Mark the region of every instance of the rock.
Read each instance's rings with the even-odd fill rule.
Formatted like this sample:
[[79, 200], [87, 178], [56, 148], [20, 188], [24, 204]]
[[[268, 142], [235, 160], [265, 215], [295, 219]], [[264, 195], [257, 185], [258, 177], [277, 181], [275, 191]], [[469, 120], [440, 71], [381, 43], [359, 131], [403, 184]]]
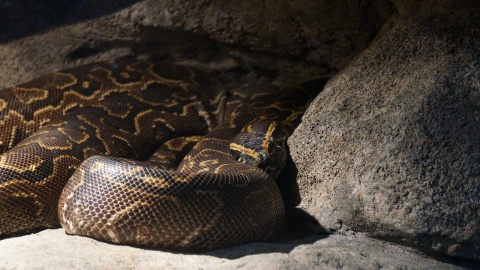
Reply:
[[[0, 45], [0, 60], [2, 64], [0, 75], [1, 87], [10, 86], [27, 80], [50, 71], [134, 53], [158, 54], [171, 56], [177, 53], [170, 43], [190, 43], [221, 51], [225, 50], [230, 56], [274, 77], [279, 73], [298, 81], [336, 72], [369, 44], [383, 24], [395, 10], [387, 0], [352, 0], [330, 1], [300, 0], [226, 2], [218, 0], [212, 1], [169, 1], [147, 0], [141, 1], [123, 0], [113, 5], [111, 0], [101, 4], [95, 0], [74, 1], [61, 5], [53, 5], [49, 1], [43, 0], [21, 6], [33, 11], [28, 15], [18, 12], [18, 2], [7, 0], [2, 2], [4, 12], [10, 15], [2, 18], [5, 25], [14, 25], [18, 21], [22, 21], [26, 28], [10, 31], [11, 26], [0, 31], [0, 40], [9, 40], [32, 33], [32, 29], [45, 29], [49, 27], [49, 31], [32, 35]], [[199, 37], [175, 39], [185, 34], [181, 31], [194, 32], [201, 36], [202, 42], [194, 43]], [[197, 57], [192, 51], [199, 51], [194, 45], [187, 50], [186, 59]], [[212, 60], [213, 56], [207, 54], [203, 59]], [[204, 42], [205, 38], [215, 42]], [[78, 22], [59, 27], [66, 23]], [[115, 14], [107, 14], [118, 9]]]
[[311, 236], [293, 241], [274, 243], [256, 243], [199, 254], [179, 254], [155, 250], [149, 250], [118, 245], [107, 244], [83, 237], [66, 235], [62, 229], [48, 230], [32, 235], [8, 239], [0, 241], [0, 258], [1, 262], [0, 269], [137, 269], [298, 269], [384, 269], [462, 269], [462, 268], [426, 257], [385, 242], [368, 238], [363, 235], [333, 235], [326, 237]]
[[454, 12], [456, 13], [460, 12], [468, 16], [470, 12], [478, 11], [478, 8], [480, 8], [480, 2], [473, 0], [466, 0], [462, 1], [452, 0], [443, 0], [439, 1], [435, 0], [416, 0], [418, 1], [411, 0], [407, 1], [403, 0], [392, 0], [391, 2], [395, 5], [397, 12], [402, 16], [406, 16], [422, 14], [425, 15], [442, 14], [446, 14]]
[[359, 56], [331, 80], [306, 113], [302, 123], [289, 140], [293, 160], [297, 166], [302, 208], [317, 219], [326, 229], [337, 230], [339, 219], [344, 228], [366, 232], [373, 236], [409, 245], [438, 254], [479, 261], [480, 257], [480, 43], [480, 15], [469, 16], [456, 14], [399, 18], [393, 27], [382, 34]]

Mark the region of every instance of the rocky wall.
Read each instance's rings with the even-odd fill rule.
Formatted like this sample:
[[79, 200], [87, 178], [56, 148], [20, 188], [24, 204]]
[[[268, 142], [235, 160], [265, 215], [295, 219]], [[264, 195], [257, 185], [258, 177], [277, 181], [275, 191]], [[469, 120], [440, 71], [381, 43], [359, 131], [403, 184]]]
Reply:
[[333, 231], [344, 229], [367, 232], [374, 236], [409, 245], [429, 251], [474, 260], [480, 259], [480, 136], [480, 45], [480, 16], [465, 17], [458, 14], [400, 18], [391, 29], [376, 38], [373, 43], [344, 69], [331, 79], [324, 90], [315, 100], [305, 115], [302, 123], [288, 141], [298, 172], [298, 182], [302, 199], [301, 208], [315, 216], [322, 226]]

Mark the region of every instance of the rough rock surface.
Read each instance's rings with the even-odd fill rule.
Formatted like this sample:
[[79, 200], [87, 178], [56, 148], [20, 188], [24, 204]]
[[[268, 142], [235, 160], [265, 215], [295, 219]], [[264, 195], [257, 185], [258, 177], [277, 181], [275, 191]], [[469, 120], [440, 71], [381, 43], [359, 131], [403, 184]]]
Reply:
[[348, 236], [334, 235], [325, 238], [321, 238], [312, 236], [292, 241], [276, 243], [257, 243], [199, 254], [178, 254], [167, 252], [107, 244], [90, 239], [76, 236], [67, 236], [63, 230], [47, 230], [34, 235], [8, 239], [0, 241], [0, 269], [340, 269], [462, 269], [462, 268], [419, 255], [400, 247], [378, 240], [370, 239], [361, 234]]
[[[0, 45], [0, 59], [2, 63], [0, 75], [0, 88], [24, 81], [53, 70], [134, 53], [165, 54], [166, 44], [172, 43], [172, 37], [177, 37], [178, 31], [173, 34], [165, 30], [179, 30], [194, 32], [215, 40], [220, 43], [206, 45], [217, 49], [226, 48], [231, 56], [255, 68], [263, 70], [274, 76], [281, 73], [300, 80], [309, 77], [331, 74], [342, 67], [369, 44], [383, 24], [394, 11], [393, 6], [387, 0], [351, 0], [329, 1], [306, 0], [292, 1], [172, 1], [146, 0], [140, 1], [113, 14], [85, 21], [81, 21], [91, 15], [109, 14], [116, 7], [123, 7], [135, 1], [122, 0], [112, 7], [92, 0], [72, 1], [63, 5], [53, 5], [48, 0], [30, 1], [39, 3], [22, 4], [22, 7], [37, 7], [34, 11], [54, 12], [57, 16], [50, 15], [48, 20], [42, 12], [32, 12], [29, 17], [16, 12], [19, 4], [15, 1], [0, 1], [0, 10], [14, 18], [4, 23], [8, 25], [28, 21], [34, 23], [59, 26], [58, 21], [65, 22], [80, 21], [78, 23], [57, 28], [37, 35]], [[5, 29], [0, 35], [6, 35], [2, 40], [9, 40], [26, 32], [30, 33], [30, 29], [18, 29], [13, 36]], [[87, 11], [88, 6], [94, 6], [95, 10]], [[181, 38], [177, 43], [185, 42]]]
[[401, 16], [422, 15], [449, 14], [456, 13], [460, 13], [465, 14], [459, 18], [473, 14], [478, 13], [478, 9], [480, 8], [480, 2], [476, 0], [465, 0], [461, 1], [455, 0], [416, 0], [418, 1], [410, 0], [390, 0], [394, 5], [397, 11]]
[[289, 140], [292, 157], [298, 169], [298, 182], [302, 199], [301, 207], [316, 218], [324, 228], [334, 230], [343, 226], [375, 236], [415, 246], [434, 252], [480, 261], [480, 39], [480, 19], [478, 15], [467, 17], [459, 15], [437, 15], [422, 17], [411, 17], [398, 20], [393, 27], [377, 38], [370, 47], [331, 80], [306, 113], [302, 123]]

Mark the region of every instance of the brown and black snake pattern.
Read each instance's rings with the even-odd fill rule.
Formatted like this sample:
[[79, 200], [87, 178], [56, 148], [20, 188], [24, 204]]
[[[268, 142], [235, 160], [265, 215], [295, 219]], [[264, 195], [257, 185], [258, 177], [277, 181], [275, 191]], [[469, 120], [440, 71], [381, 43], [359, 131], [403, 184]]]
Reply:
[[68, 233], [88, 236], [111, 242], [183, 250], [208, 250], [267, 238], [282, 228], [284, 216], [283, 201], [274, 179], [285, 163], [285, 140], [292, 131], [310, 102], [323, 86], [320, 82], [312, 82], [289, 88], [280, 89], [266, 85], [238, 85], [221, 82], [216, 78], [188, 68], [160, 62], [128, 59], [88, 65], [50, 74], [21, 85], [0, 91], [0, 184], [0, 237], [62, 225]]

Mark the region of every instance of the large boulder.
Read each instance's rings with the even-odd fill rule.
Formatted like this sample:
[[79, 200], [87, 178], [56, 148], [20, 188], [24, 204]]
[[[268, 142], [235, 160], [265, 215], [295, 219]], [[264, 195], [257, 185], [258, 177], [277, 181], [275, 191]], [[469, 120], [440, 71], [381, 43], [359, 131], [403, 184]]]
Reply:
[[346, 228], [366, 232], [374, 236], [418, 247], [428, 251], [476, 260], [480, 258], [480, 30], [480, 15], [442, 15], [399, 18], [391, 29], [385, 31], [359, 56], [331, 80], [306, 113], [302, 123], [288, 141], [298, 172], [298, 182], [302, 199], [300, 207], [315, 217], [322, 226], [333, 231]]

